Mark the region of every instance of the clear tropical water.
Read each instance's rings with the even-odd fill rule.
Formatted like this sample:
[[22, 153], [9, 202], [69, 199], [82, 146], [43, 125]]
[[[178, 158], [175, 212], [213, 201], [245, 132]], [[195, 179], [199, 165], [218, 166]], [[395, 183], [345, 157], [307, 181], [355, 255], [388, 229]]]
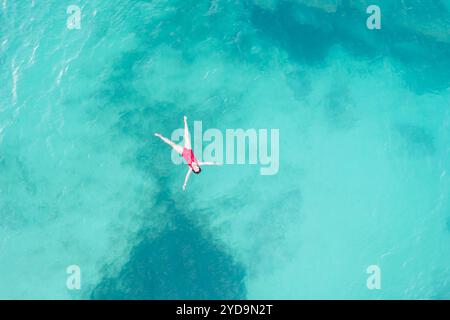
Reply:
[[[373, 1], [382, 9], [382, 30], [366, 29], [366, 8], [372, 1], [193, 0], [41, 1], [0, 0], [0, 298], [89, 299], [265, 298], [450, 299], [450, 0]], [[185, 113], [191, 121], [202, 120], [204, 128], [280, 128], [280, 170], [276, 176], [260, 176], [257, 166], [233, 165], [207, 169], [191, 179], [186, 193], [181, 188], [186, 168], [172, 165], [168, 148], [152, 136], [155, 131], [167, 135], [180, 126]], [[82, 9], [81, 30], [68, 30], [66, 7], [73, 3]], [[66, 267], [78, 264], [82, 273], [82, 290], [68, 290]], [[366, 267], [376, 264], [381, 268], [382, 289], [368, 291]]]

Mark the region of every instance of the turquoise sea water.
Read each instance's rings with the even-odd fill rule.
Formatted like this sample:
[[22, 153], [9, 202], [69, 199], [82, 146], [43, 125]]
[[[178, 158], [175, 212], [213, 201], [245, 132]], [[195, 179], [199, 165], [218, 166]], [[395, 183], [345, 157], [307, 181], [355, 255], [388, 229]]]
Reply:
[[[152, 0], [26, 1], [0, 0], [0, 299], [173, 299], [282, 298], [431, 299], [450, 299], [450, 1], [280, 0]], [[280, 169], [276, 176], [260, 176], [258, 166], [239, 165], [205, 168], [201, 175], [191, 177], [186, 193], [181, 190], [186, 168], [172, 164], [168, 147], [152, 136], [155, 131], [167, 135], [181, 126], [184, 114], [208, 128], [276, 128], [280, 130]], [[381, 6], [382, 29], [366, 29], [366, 9], [371, 3]], [[68, 30], [66, 7], [74, 4], [81, 8], [81, 30]], [[377, 264], [381, 271], [381, 290], [368, 290], [366, 268]], [[68, 265], [81, 267], [81, 291], [66, 288]]]

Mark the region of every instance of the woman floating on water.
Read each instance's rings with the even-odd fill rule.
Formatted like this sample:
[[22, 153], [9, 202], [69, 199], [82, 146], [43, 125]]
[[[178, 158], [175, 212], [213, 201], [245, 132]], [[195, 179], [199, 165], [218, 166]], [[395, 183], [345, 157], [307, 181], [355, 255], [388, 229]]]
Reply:
[[154, 134], [161, 139], [170, 146], [179, 154], [185, 159], [189, 167], [189, 169], [186, 175], [183, 187], [184, 191], [191, 173], [192, 171], [196, 174], [200, 174], [201, 170], [200, 166], [215, 165], [220, 165], [219, 163], [209, 162], [199, 162], [195, 157], [191, 145], [190, 135], [187, 123], [187, 118], [188, 117], [184, 116], [184, 148], [158, 133]]

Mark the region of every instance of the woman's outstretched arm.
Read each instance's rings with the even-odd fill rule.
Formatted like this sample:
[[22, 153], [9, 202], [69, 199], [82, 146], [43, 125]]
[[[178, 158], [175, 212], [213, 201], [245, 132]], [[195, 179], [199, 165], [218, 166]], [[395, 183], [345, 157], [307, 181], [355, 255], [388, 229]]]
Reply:
[[167, 144], [169, 145], [180, 154], [184, 153], [183, 152], [183, 148], [175, 143], [169, 139], [165, 137], [158, 133], [153, 134], [157, 137], [158, 137]]
[[186, 188], [186, 186], [190, 176], [192, 172], [192, 170], [190, 167], [186, 175], [183, 187], [183, 192]]
[[199, 164], [198, 162], [199, 166], [209, 166], [218, 165], [218, 166], [222, 165], [222, 163], [216, 162], [199, 162]]

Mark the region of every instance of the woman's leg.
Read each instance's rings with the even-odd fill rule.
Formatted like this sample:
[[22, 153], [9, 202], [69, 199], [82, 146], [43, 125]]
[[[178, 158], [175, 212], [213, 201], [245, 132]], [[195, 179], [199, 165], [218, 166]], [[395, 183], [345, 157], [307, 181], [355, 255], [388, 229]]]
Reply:
[[159, 137], [162, 140], [169, 145], [176, 151], [181, 155], [183, 152], [183, 148], [179, 145], [178, 145], [169, 139], [165, 137], [158, 133], [155, 133], [155, 136]]
[[189, 131], [187, 122], [187, 118], [188, 117], [184, 116], [184, 147], [187, 149], [192, 149], [191, 144], [190, 134]]

